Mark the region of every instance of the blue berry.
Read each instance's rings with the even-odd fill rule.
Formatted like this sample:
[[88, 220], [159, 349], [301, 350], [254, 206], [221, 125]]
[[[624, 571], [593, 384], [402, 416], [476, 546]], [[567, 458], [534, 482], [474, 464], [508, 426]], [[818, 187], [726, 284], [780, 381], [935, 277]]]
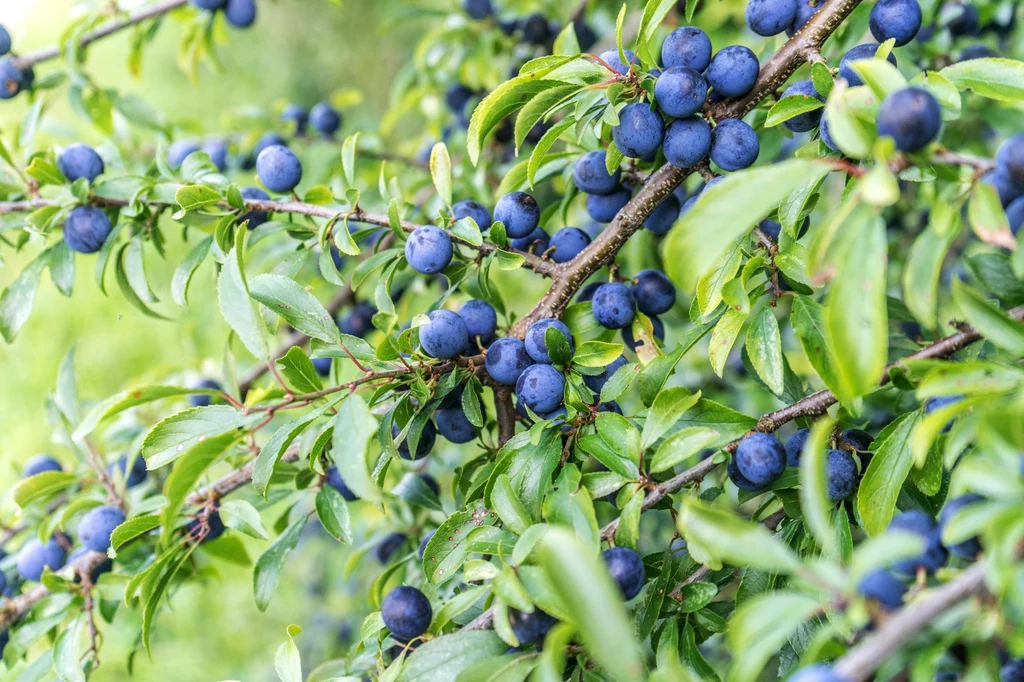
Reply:
[[202, 151], [206, 153], [210, 158], [211, 163], [221, 172], [225, 171], [227, 167], [228, 147], [224, 141], [220, 140], [215, 140], [205, 143], [202, 147]]
[[256, 164], [257, 174], [261, 183], [273, 192], [282, 193], [290, 193], [297, 187], [302, 177], [302, 167], [300, 161], [292, 151], [286, 147], [278, 145], [268, 147], [259, 153]]
[[408, 641], [416, 638], [423, 634], [429, 626], [433, 615], [431, 606], [429, 601], [421, 591], [413, 587], [404, 585], [392, 589], [384, 598], [381, 603], [381, 616], [385, 625], [396, 639], [403, 641]]
[[1000, 200], [1001, 205], [1005, 208], [1016, 199], [1020, 197], [1020, 192], [1010, 178], [1009, 174], [1002, 168], [997, 167], [996, 169], [989, 171], [982, 176], [981, 182], [990, 185], [995, 188]]
[[494, 212], [494, 221], [503, 223], [507, 236], [511, 239], [527, 237], [539, 226], [540, 212], [539, 206], [534, 197], [524, 192], [517, 191], [505, 195], [498, 200]]
[[423, 561], [424, 554], [428, 544], [431, 539], [436, 533], [436, 529], [432, 530], [423, 537], [420, 543], [418, 550], [418, 556], [420, 561]]
[[448, 310], [440, 309], [428, 314], [429, 321], [419, 327], [419, 338], [421, 347], [428, 356], [439, 359], [451, 359], [462, 353], [468, 343], [469, 335], [465, 322], [457, 313]]
[[492, 223], [491, 215], [487, 208], [475, 201], [471, 200], [464, 200], [453, 205], [452, 210], [453, 216], [456, 221], [466, 218], [472, 218], [481, 231], [489, 229]]
[[37, 537], [33, 537], [22, 546], [16, 558], [16, 563], [19, 574], [26, 581], [38, 581], [42, 575], [45, 567], [50, 568], [52, 572], [58, 570], [65, 565], [66, 551], [55, 536], [44, 545]]
[[[944, 533], [946, 528], [960, 510], [967, 506], [984, 501], [982, 496], [974, 494], [966, 494], [947, 501], [939, 516], [940, 531]], [[982, 547], [977, 537], [972, 537], [948, 547], [949, 551], [958, 556], [966, 559], [975, 560], [982, 551]]]
[[746, 17], [747, 23], [751, 30], [761, 36], [773, 36], [781, 33], [792, 25], [796, 18], [798, 7], [797, 0], [748, 0], [746, 11]]
[[746, 478], [738, 469], [735, 458], [732, 458], [727, 465], [727, 474], [729, 478], [738, 489], [747, 492], [760, 492], [765, 486], [755, 484]]
[[558, 621], [547, 613], [537, 608], [532, 613], [525, 613], [509, 606], [508, 613], [509, 621], [514, 634], [522, 645], [538, 645], [542, 643], [546, 634]]
[[961, 62], [985, 58], [996, 58], [1000, 55], [988, 46], [983, 44], [977, 44], [965, 47], [961, 50], [957, 62]]
[[534, 412], [538, 414], [544, 414], [552, 411], [562, 405], [564, 398], [565, 379], [561, 372], [547, 364], [534, 364], [525, 369], [517, 381], [515, 391], [520, 400]]
[[591, 219], [599, 223], [610, 223], [632, 197], [629, 189], [622, 187], [608, 195], [587, 195], [586, 202], [586, 210]]
[[461, 406], [438, 409], [435, 414], [435, 418], [438, 432], [451, 443], [462, 444], [470, 442], [475, 438], [476, 432], [474, 425], [470, 422]]
[[802, 452], [807, 439], [810, 434], [810, 428], [804, 428], [796, 431], [787, 439], [785, 444], [786, 460], [787, 466], [798, 467], [800, 464]]
[[339, 112], [328, 102], [319, 102], [312, 107], [309, 114], [309, 126], [325, 137], [333, 137], [342, 125], [342, 118]]
[[671, 309], [676, 301], [676, 287], [663, 272], [653, 269], [646, 269], [636, 274], [633, 278], [632, 292], [638, 309], [646, 315], [659, 315]]
[[662, 143], [664, 135], [664, 124], [660, 115], [650, 109], [647, 103], [635, 102], [625, 106], [619, 113], [619, 124], [613, 128], [613, 139], [620, 152], [626, 157], [640, 159], [656, 152]]
[[928, 92], [921, 88], [911, 87], [891, 93], [883, 101], [877, 116], [878, 135], [891, 137], [895, 140], [897, 149], [906, 152], [914, 152], [922, 149], [936, 139], [941, 127], [941, 109], [936, 99]]
[[922, 23], [922, 10], [917, 0], [878, 0], [870, 12], [869, 26], [873, 36], [880, 43], [890, 39], [895, 39], [895, 46], [899, 47], [907, 44], [917, 35]]
[[287, 147], [287, 141], [275, 132], [269, 132], [262, 135], [257, 141], [253, 148], [253, 155], [258, 158], [259, 154], [265, 149], [272, 146], [283, 146]]
[[826, 4], [826, 0], [798, 0], [796, 14], [793, 22], [787, 30], [787, 34], [792, 36], [806, 24], [814, 14]]
[[711, 127], [704, 118], [697, 116], [673, 121], [668, 127], [664, 138], [663, 151], [668, 162], [680, 168], [690, 168], [708, 156], [711, 148]]
[[[239, 216], [238, 221], [240, 223], [248, 221], [248, 228], [253, 229], [267, 222], [269, 218], [267, 211], [252, 210], [244, 213]], [[240, 193], [243, 199], [247, 201], [270, 201], [270, 196], [260, 188], [253, 186], [242, 187]]]
[[737, 97], [747, 94], [753, 87], [756, 82], [760, 66], [756, 56], [747, 46], [733, 45], [720, 50], [713, 58], [705, 74], [708, 84], [720, 95], [724, 97]]
[[344, 317], [338, 323], [339, 328], [342, 333], [361, 338], [364, 338], [368, 332], [372, 330], [372, 318], [377, 312], [376, 308], [369, 304], [364, 302], [360, 302]]
[[631, 66], [639, 63], [633, 52], [627, 49], [623, 50], [626, 60], [626, 64], [619, 58], [618, 50], [613, 48], [602, 53], [599, 57], [610, 66], [618, 73], [625, 76], [629, 71]]
[[1005, 141], [998, 150], [996, 158], [997, 169], [1007, 175], [1018, 192], [1024, 192], [1024, 133], [1018, 133]]
[[820, 140], [827, 148], [835, 152], [841, 152], [834, 140], [831, 136], [829, 130], [827, 117], [823, 115], [819, 130]]
[[578, 292], [575, 298], [575, 302], [578, 303], [591, 301], [595, 292], [603, 284], [600, 282], [592, 282], [583, 286]]
[[[879, 47], [879, 44], [869, 43], [856, 46], [844, 55], [840, 62], [839, 77], [847, 80], [848, 84], [852, 87], [863, 85], [863, 81], [853, 68], [852, 63], [857, 61], [874, 58]], [[893, 66], [897, 66], [897, 61], [895, 56], [890, 52], [887, 59]]]
[[140, 484], [146, 480], [148, 473], [145, 460], [142, 456], [136, 456], [133, 460], [131, 471], [127, 472], [128, 456], [121, 456], [117, 461], [108, 465], [107, 470], [109, 476], [114, 476], [115, 469], [119, 470], [121, 475], [125, 480], [126, 487], [131, 488]]
[[196, 7], [204, 10], [213, 11], [223, 8], [227, 0], [189, 0]]
[[102, 247], [112, 228], [107, 214], [100, 208], [89, 206], [78, 206], [70, 211], [64, 222], [63, 231], [64, 240], [72, 251], [88, 254], [98, 252]]
[[609, 174], [606, 168], [607, 153], [603, 150], [589, 152], [580, 158], [575, 165], [573, 174], [576, 186], [583, 192], [592, 195], [605, 195], [610, 194], [618, 189], [621, 172], [617, 167], [614, 174]]
[[789, 677], [789, 682], [849, 682], [846, 678], [833, 671], [831, 667], [820, 664], [814, 664], [797, 670], [793, 676]]
[[515, 249], [525, 252], [532, 253], [539, 256], [545, 253], [548, 249], [550, 245], [550, 239], [548, 235], [542, 228], [538, 227], [526, 237], [510, 240], [510, 245]]
[[722, 121], [712, 130], [710, 155], [712, 160], [722, 169], [728, 171], [733, 171], [745, 169], [754, 163], [759, 155], [760, 147], [757, 134], [747, 123], [736, 119], [727, 119]]
[[70, 183], [80, 178], [86, 178], [89, 183], [93, 182], [105, 169], [103, 160], [93, 148], [81, 143], [75, 143], [64, 149], [58, 158], [58, 167]]
[[485, 358], [485, 366], [491, 378], [504, 385], [515, 385], [520, 375], [533, 362], [526, 350], [525, 344], [521, 340], [511, 337], [506, 337], [497, 340], [489, 346]]
[[[799, 133], [810, 131], [819, 126], [823, 112], [822, 108], [798, 115], [784, 122], [784, 126], [791, 131]], [[811, 80], [802, 80], [794, 83], [784, 91], [783, 97], [796, 96], [796, 95], [813, 97], [824, 103], [824, 98], [818, 94]]]
[[553, 327], [560, 331], [568, 341], [571, 353], [573, 346], [573, 337], [567, 326], [558, 320], [551, 318], [544, 318], [534, 323], [529, 327], [525, 336], [525, 349], [534, 362], [547, 364], [551, 364], [546, 343], [546, 331], [549, 327]]
[[487, 345], [494, 335], [497, 327], [497, 316], [492, 306], [483, 300], [470, 300], [459, 309], [459, 314], [466, 326], [470, 341], [470, 346], [475, 350], [477, 337], [479, 337], [482, 344]]
[[465, 12], [471, 17], [478, 20], [487, 18], [492, 15], [494, 11], [490, 0], [462, 0], [462, 6]]
[[916, 534], [925, 539], [926, 547], [923, 553], [915, 557], [894, 562], [892, 567], [896, 572], [907, 575], [913, 575], [921, 568], [931, 574], [945, 564], [948, 557], [947, 550], [941, 545], [940, 531], [934, 518], [922, 511], [912, 510], [897, 514], [892, 520], [889, 526], [889, 531], [899, 531]]
[[[659, 341], [663, 341], [665, 332], [664, 325], [658, 317], [654, 316], [649, 316], [655, 338]], [[633, 336], [631, 325], [622, 329], [622, 339], [626, 346], [635, 352], [637, 347], [637, 342]]]
[[63, 470], [59, 461], [48, 455], [41, 454], [33, 456], [27, 460], [23, 468], [23, 477], [27, 478], [45, 472], [58, 472]]
[[379, 563], [383, 565], [388, 564], [393, 555], [400, 549], [407, 539], [405, 535], [401, 533], [395, 532], [387, 535], [374, 549], [374, 554]]
[[328, 357], [323, 358], [311, 358], [311, 361], [317, 374], [322, 377], [325, 377], [329, 376], [332, 363], [332, 358]]
[[764, 486], [780, 477], [786, 468], [786, 453], [784, 447], [774, 436], [763, 433], [754, 433], [741, 440], [735, 454], [735, 459], [739, 472], [748, 480], [756, 485]]
[[11, 50], [12, 42], [10, 34], [4, 26], [0, 25], [0, 56], [6, 55]]
[[[212, 404], [213, 396], [205, 394], [188, 395], [188, 402], [195, 407], [205, 407]], [[223, 390], [221, 386], [217, 381], [210, 379], [203, 379], [190, 385], [189, 388], [200, 389], [209, 389], [219, 391]]]
[[592, 311], [595, 318], [603, 327], [610, 329], [621, 329], [631, 324], [635, 315], [635, 309], [636, 305], [632, 291], [625, 283], [613, 282], [600, 286], [595, 293], [592, 302]]
[[0, 59], [0, 99], [10, 99], [16, 96], [21, 90], [23, 86], [23, 75], [14, 64], [10, 57], [4, 57]]
[[249, 28], [254, 24], [256, 17], [256, 5], [254, 0], [227, 0], [224, 10], [224, 14], [225, 18], [229, 23], [237, 28]]
[[295, 135], [304, 135], [308, 124], [309, 114], [307, 109], [299, 104], [289, 103], [283, 109], [281, 115], [282, 122], [294, 128]]
[[849, 497], [856, 490], [858, 471], [857, 465], [852, 456], [843, 450], [828, 450], [826, 465], [826, 474], [829, 500], [838, 501]]
[[946, 25], [953, 37], [970, 36], [978, 35], [980, 28], [980, 23], [978, 10], [967, 2], [954, 2], [947, 5], [960, 11], [951, 16]]
[[350, 502], [359, 498], [349, 489], [338, 471], [336, 466], [332, 465], [327, 470], [327, 476], [326, 483], [337, 491], [345, 500]]
[[622, 409], [616, 401], [607, 401], [599, 404], [597, 411], [600, 412], [613, 412], [620, 415], [623, 415]]
[[[962, 395], [952, 395], [950, 396], [939, 396], [930, 398], [925, 401], [922, 412], [926, 415], [964, 400]], [[943, 432], [948, 432], [952, 426], [952, 420], [944, 427]]]
[[854, 450], [858, 452], [864, 452], [870, 450], [872, 444], [874, 439], [869, 433], [860, 429], [848, 429], [841, 432], [840, 436], [840, 440]]
[[519, 27], [522, 32], [524, 41], [529, 44], [542, 46], [547, 44], [552, 38], [551, 28], [546, 18], [540, 13], [535, 13], [520, 20]]
[[627, 364], [627, 359], [621, 355], [605, 367], [601, 374], [595, 375], [583, 375], [583, 379], [586, 386], [595, 393], [599, 394], [604, 386], [616, 372], [623, 366]]
[[877, 569], [864, 576], [857, 586], [857, 591], [866, 598], [876, 601], [888, 610], [895, 610], [901, 608], [903, 604], [903, 597], [907, 590], [906, 586], [889, 571], [882, 569]]
[[[408, 437], [397, 447], [399, 454], [403, 459], [410, 460], [419, 460], [428, 455], [431, 451], [436, 441], [436, 430], [434, 424], [428, 420], [424, 425], [419, 438], [416, 449], [415, 456], [412, 456], [409, 447]], [[393, 438], [397, 438], [401, 430], [396, 423], [392, 428], [392, 434]]]
[[125, 522], [125, 514], [120, 510], [111, 506], [100, 506], [92, 509], [84, 515], [80, 523], [78, 531], [79, 538], [83, 545], [91, 551], [100, 552], [106, 552], [110, 545], [110, 537], [115, 528]]
[[550, 243], [552, 250], [550, 257], [555, 263], [564, 263], [573, 259], [590, 244], [590, 237], [586, 232], [575, 227], [566, 227], [557, 231], [551, 236]]
[[435, 274], [444, 270], [451, 262], [453, 255], [453, 246], [450, 238], [443, 230], [431, 225], [424, 225], [415, 229], [409, 236], [404, 249], [406, 258], [413, 270], [422, 274]]
[[173, 168], [178, 168], [188, 156], [200, 149], [199, 145], [191, 141], [176, 141], [169, 146], [167, 158], [169, 165]]
[[663, 235], [669, 231], [679, 218], [681, 210], [680, 202], [674, 194], [670, 194], [661, 203], [657, 205], [644, 222], [644, 227], [649, 231], [657, 235]]
[[437, 481], [434, 477], [429, 474], [425, 473], [421, 473], [420, 476], [421, 480], [438, 496], [441, 494], [440, 487]]
[[689, 26], [682, 26], [674, 30], [665, 40], [661, 49], [661, 60], [664, 68], [672, 68], [677, 66], [692, 69], [697, 72], [703, 72], [711, 62], [712, 44], [706, 33], [697, 27]]
[[683, 67], [672, 67], [663, 72], [655, 84], [655, 97], [659, 109], [666, 114], [675, 118], [684, 118], [695, 114], [700, 111], [707, 97], [708, 86], [706, 81], [701, 74], [691, 69]]
[[602, 556], [611, 575], [618, 585], [626, 601], [630, 600], [637, 596], [643, 587], [646, 577], [646, 573], [642, 558], [634, 550], [624, 547], [613, 547], [603, 552]]

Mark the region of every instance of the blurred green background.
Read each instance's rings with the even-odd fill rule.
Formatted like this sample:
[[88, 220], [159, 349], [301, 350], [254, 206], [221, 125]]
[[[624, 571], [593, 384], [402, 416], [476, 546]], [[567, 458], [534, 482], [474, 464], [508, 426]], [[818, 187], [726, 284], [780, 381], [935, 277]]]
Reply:
[[[165, 113], [169, 122], [199, 132], [216, 132], [226, 126], [232, 110], [249, 105], [270, 108], [285, 100], [310, 105], [339, 89], [354, 88], [364, 93], [364, 103], [346, 111], [342, 136], [377, 123], [385, 110], [391, 79], [413, 46], [415, 25], [391, 28], [381, 35], [380, 3], [357, 0], [337, 4], [323, 0], [258, 1], [258, 23], [247, 31], [228, 31], [230, 40], [220, 46], [221, 74], [204, 64], [194, 84], [178, 66], [176, 53], [184, 27], [170, 16], [143, 55], [142, 78], [134, 81], [127, 68], [130, 31], [95, 44], [90, 51], [85, 69], [98, 85], [138, 95]], [[164, 377], [176, 366], [218, 375], [228, 331], [217, 308], [212, 267], [207, 262], [196, 275], [187, 312], [171, 304], [168, 290], [171, 274], [185, 252], [178, 230], [170, 229], [168, 260], [147, 256], [150, 279], [161, 302], [154, 307], [175, 320], [169, 323], [148, 318], [128, 304], [109, 277], [107, 297], [98, 290], [92, 272], [93, 259], [80, 260], [73, 299], [61, 296], [45, 274], [32, 315], [13, 345], [0, 344], [0, 477], [6, 490], [28, 456], [51, 448], [46, 405], [62, 356], [75, 346], [81, 398], [95, 401], [151, 377]], [[356, 631], [367, 608], [361, 595], [353, 604], [348, 593], [365, 583], [325, 584], [353, 552], [309, 526], [308, 537], [290, 562], [281, 586], [266, 614], [258, 613], [252, 595], [252, 568], [220, 562], [203, 567], [210, 575], [202, 587], [188, 586], [172, 596], [172, 609], [158, 615], [152, 662], [142, 651], [134, 656], [134, 679], [196, 681], [223, 680], [277, 680], [272, 659], [289, 623], [300, 623], [306, 630], [298, 639], [306, 669], [341, 650], [338, 633], [346, 623]], [[71, 20], [76, 0], [0, 0], [0, 21], [12, 34], [16, 52], [25, 53], [54, 43]], [[103, 667], [91, 678], [99, 682], [129, 679], [128, 660], [140, 628], [140, 614], [120, 608], [116, 627], [104, 627]], [[36, 139], [36, 149], [77, 141], [100, 143], [104, 136], [72, 111], [61, 94], [56, 96]], [[0, 104], [0, 135], [10, 141], [29, 106], [25, 97]], [[31, 243], [21, 255], [4, 248], [0, 288], [7, 286], [41, 247]], [[159, 136], [134, 129], [138, 145], [153, 148]], [[267, 543], [252, 542], [250, 553], [255, 561]], [[41, 78], [58, 65], [51, 61], [36, 68]], [[66, 449], [52, 448], [59, 457], [69, 457]]]

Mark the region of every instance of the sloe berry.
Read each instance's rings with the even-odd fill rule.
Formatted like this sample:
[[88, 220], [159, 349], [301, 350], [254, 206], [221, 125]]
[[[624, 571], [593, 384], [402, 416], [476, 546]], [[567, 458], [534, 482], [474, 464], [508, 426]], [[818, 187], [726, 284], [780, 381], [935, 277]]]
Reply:
[[662, 44], [661, 53], [661, 62], [666, 69], [678, 66], [691, 69], [699, 73], [707, 69], [711, 61], [712, 45], [710, 39], [703, 30], [692, 26], [682, 26], [672, 31]]
[[510, 239], [526, 237], [538, 227], [540, 216], [540, 209], [534, 197], [524, 192], [515, 191], [505, 195], [498, 200], [494, 212], [494, 221], [503, 223], [507, 235]]
[[602, 556], [612, 577], [618, 585], [626, 601], [630, 600], [637, 596], [643, 587], [646, 577], [646, 573], [642, 558], [634, 550], [624, 547], [614, 547], [603, 552]]
[[877, 129], [879, 135], [892, 137], [895, 141], [897, 149], [906, 152], [914, 152], [924, 148], [938, 137], [942, 122], [940, 106], [934, 96], [922, 88], [911, 87], [891, 93], [883, 101], [877, 116]]
[[107, 215], [102, 209], [91, 206], [78, 206], [70, 211], [63, 224], [63, 237], [69, 248], [74, 252], [89, 254], [99, 252], [111, 231], [111, 224]]
[[462, 353], [468, 343], [469, 335], [465, 322], [456, 312], [440, 309], [428, 314], [429, 321], [419, 327], [419, 333], [420, 345], [428, 356], [439, 359], [451, 359]]
[[403, 641], [408, 641], [416, 638], [423, 634], [429, 626], [433, 615], [430, 602], [422, 592], [414, 587], [402, 585], [391, 590], [384, 598], [381, 603], [381, 616], [385, 625], [396, 639]]
[[632, 323], [635, 315], [636, 303], [630, 287], [620, 282], [613, 282], [600, 286], [595, 293], [592, 302], [592, 313], [600, 325], [609, 329], [621, 329]]
[[613, 139], [620, 152], [626, 157], [640, 159], [656, 152], [662, 143], [664, 135], [664, 124], [660, 115], [652, 110], [647, 103], [635, 102], [625, 106], [619, 113], [619, 124], [613, 128]]
[[551, 318], [544, 318], [534, 323], [529, 327], [525, 336], [525, 349], [534, 362], [551, 364], [545, 337], [546, 331], [549, 327], [553, 327], [560, 331], [568, 341], [571, 353], [573, 346], [573, 337], [567, 326], [558, 320]]
[[113, 506], [100, 506], [92, 509], [84, 515], [80, 523], [78, 532], [79, 538], [83, 545], [91, 551], [100, 552], [106, 552], [110, 545], [110, 537], [115, 528], [125, 522], [125, 513]]
[[721, 49], [712, 59], [705, 75], [708, 83], [718, 94], [724, 97], [738, 97], [744, 95], [751, 90], [756, 82], [760, 66], [756, 55], [746, 46], [734, 45]]
[[712, 130], [710, 154], [712, 160], [723, 170], [732, 171], [741, 170], [750, 166], [756, 161], [760, 150], [759, 140], [755, 131], [746, 122], [736, 119], [727, 119], [722, 121]]
[[257, 174], [262, 184], [273, 192], [282, 193], [290, 193], [297, 187], [302, 177], [302, 167], [300, 161], [292, 151], [285, 146], [275, 145], [263, 149], [257, 158], [256, 166]]
[[781, 476], [786, 467], [786, 455], [785, 448], [774, 436], [763, 433], [754, 433], [741, 440], [738, 446], [734, 457], [739, 471], [744, 477], [755, 485], [764, 486]]
[[632, 293], [639, 310], [648, 315], [658, 315], [670, 310], [675, 303], [676, 297], [676, 290], [675, 286], [662, 271], [651, 269], [639, 271], [633, 278]]
[[406, 258], [411, 268], [422, 274], [435, 274], [444, 270], [451, 262], [453, 255], [453, 247], [450, 237], [443, 230], [431, 225], [423, 225], [416, 228], [409, 236], [404, 249]]
[[586, 232], [575, 227], [565, 227], [555, 232], [550, 239], [551, 252], [550, 259], [557, 263], [564, 263], [572, 260], [591, 243], [590, 237]]
[[618, 189], [622, 170], [616, 168], [614, 174], [609, 174], [606, 168], [606, 152], [602, 150], [589, 152], [580, 158], [574, 166], [574, 178], [576, 185], [582, 192], [593, 195], [607, 195]]
[[504, 385], [515, 385], [519, 377], [526, 368], [532, 364], [532, 360], [526, 350], [525, 345], [521, 340], [510, 337], [504, 337], [491, 344], [485, 357], [485, 366], [491, 378]]
[[681, 168], [690, 168], [708, 156], [711, 148], [712, 135], [710, 126], [706, 120], [699, 116], [693, 116], [688, 118], [675, 120], [667, 128], [664, 139], [663, 148], [666, 160], [670, 163]]
[[608, 195], [587, 195], [586, 202], [586, 210], [591, 219], [600, 223], [610, 223], [632, 197], [629, 188], [621, 187]]
[[97, 152], [91, 147], [81, 143], [75, 143], [64, 149], [58, 157], [58, 166], [65, 177], [70, 183], [80, 178], [86, 178], [90, 184], [104, 172], [104, 162]]
[[517, 381], [515, 390], [520, 399], [535, 413], [543, 414], [553, 411], [563, 403], [565, 380], [561, 372], [547, 364], [534, 364], [524, 370]]
[[671, 67], [662, 73], [658, 78], [655, 84], [655, 97], [659, 109], [666, 114], [675, 118], [683, 118], [691, 116], [700, 111], [707, 97], [708, 87], [707, 82], [701, 74], [691, 69], [683, 67]]

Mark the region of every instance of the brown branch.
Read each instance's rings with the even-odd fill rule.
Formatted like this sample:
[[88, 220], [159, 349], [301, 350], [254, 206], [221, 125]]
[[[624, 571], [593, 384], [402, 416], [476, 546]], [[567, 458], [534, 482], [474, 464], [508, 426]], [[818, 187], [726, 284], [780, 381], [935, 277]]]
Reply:
[[920, 599], [909, 604], [890, 617], [870, 636], [836, 662], [833, 669], [841, 678], [850, 682], [862, 682], [868, 679], [887, 657], [925, 628], [946, 611], [960, 602], [985, 591], [985, 577], [986, 565], [984, 561], [979, 561], [954, 579]]
[[[77, 48], [81, 49], [96, 41], [147, 20], [155, 18], [185, 5], [188, 0], [165, 0], [148, 8], [140, 10], [121, 19], [114, 20], [83, 36], [78, 41]], [[60, 57], [62, 47], [55, 45], [18, 57], [15, 61], [15, 66], [20, 69], [24, 69], [38, 63]]]
[[512, 401], [511, 395], [512, 391], [509, 387], [495, 387], [494, 392], [495, 407], [498, 426], [499, 445], [502, 446], [515, 435], [516, 416]]

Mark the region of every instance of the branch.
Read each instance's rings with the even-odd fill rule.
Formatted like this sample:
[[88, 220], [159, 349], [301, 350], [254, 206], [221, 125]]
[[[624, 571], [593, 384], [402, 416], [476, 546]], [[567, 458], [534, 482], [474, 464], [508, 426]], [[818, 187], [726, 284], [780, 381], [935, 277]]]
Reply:
[[512, 392], [510, 387], [496, 387], [494, 390], [495, 408], [498, 427], [499, 445], [502, 446], [515, 435], [516, 414], [511, 397]]
[[[358, 207], [348, 211], [332, 207], [317, 205], [294, 201], [286, 202], [251, 200], [245, 202], [247, 209], [277, 213], [291, 213], [327, 219], [332, 219], [344, 214], [352, 221], [386, 227], [390, 227], [390, 221], [387, 215], [366, 212]], [[30, 212], [42, 207], [60, 205], [53, 200], [39, 198], [19, 201], [0, 202], [0, 215], [21, 212]], [[530, 253], [509, 250], [523, 257], [525, 267], [545, 276], [554, 277], [559, 267], [550, 260], [542, 259]], [[453, 245], [474, 250], [485, 256], [501, 250], [493, 244], [484, 242], [478, 246], [454, 238]], [[129, 204], [128, 200], [97, 197], [91, 197], [89, 204], [104, 207], [123, 207]], [[422, 225], [403, 220], [400, 224], [403, 232], [410, 233]], [[150, 206], [167, 209], [178, 210], [180, 206], [158, 202], [145, 202]], [[226, 204], [217, 204], [218, 207], [231, 211], [236, 210]]]
[[[81, 49], [96, 41], [139, 23], [156, 17], [185, 5], [188, 0], [165, 0], [148, 8], [132, 13], [121, 19], [112, 21], [91, 32], [81, 36], [76, 48]], [[61, 53], [61, 46], [54, 45], [16, 58], [15, 65], [19, 71], [38, 63], [59, 57]]]
[[865, 682], [881, 663], [891, 654], [925, 628], [946, 611], [958, 603], [985, 590], [985, 577], [986, 565], [984, 561], [979, 561], [952, 580], [925, 597], [909, 604], [887, 619], [877, 631], [837, 661], [833, 669], [838, 676], [850, 682]]

